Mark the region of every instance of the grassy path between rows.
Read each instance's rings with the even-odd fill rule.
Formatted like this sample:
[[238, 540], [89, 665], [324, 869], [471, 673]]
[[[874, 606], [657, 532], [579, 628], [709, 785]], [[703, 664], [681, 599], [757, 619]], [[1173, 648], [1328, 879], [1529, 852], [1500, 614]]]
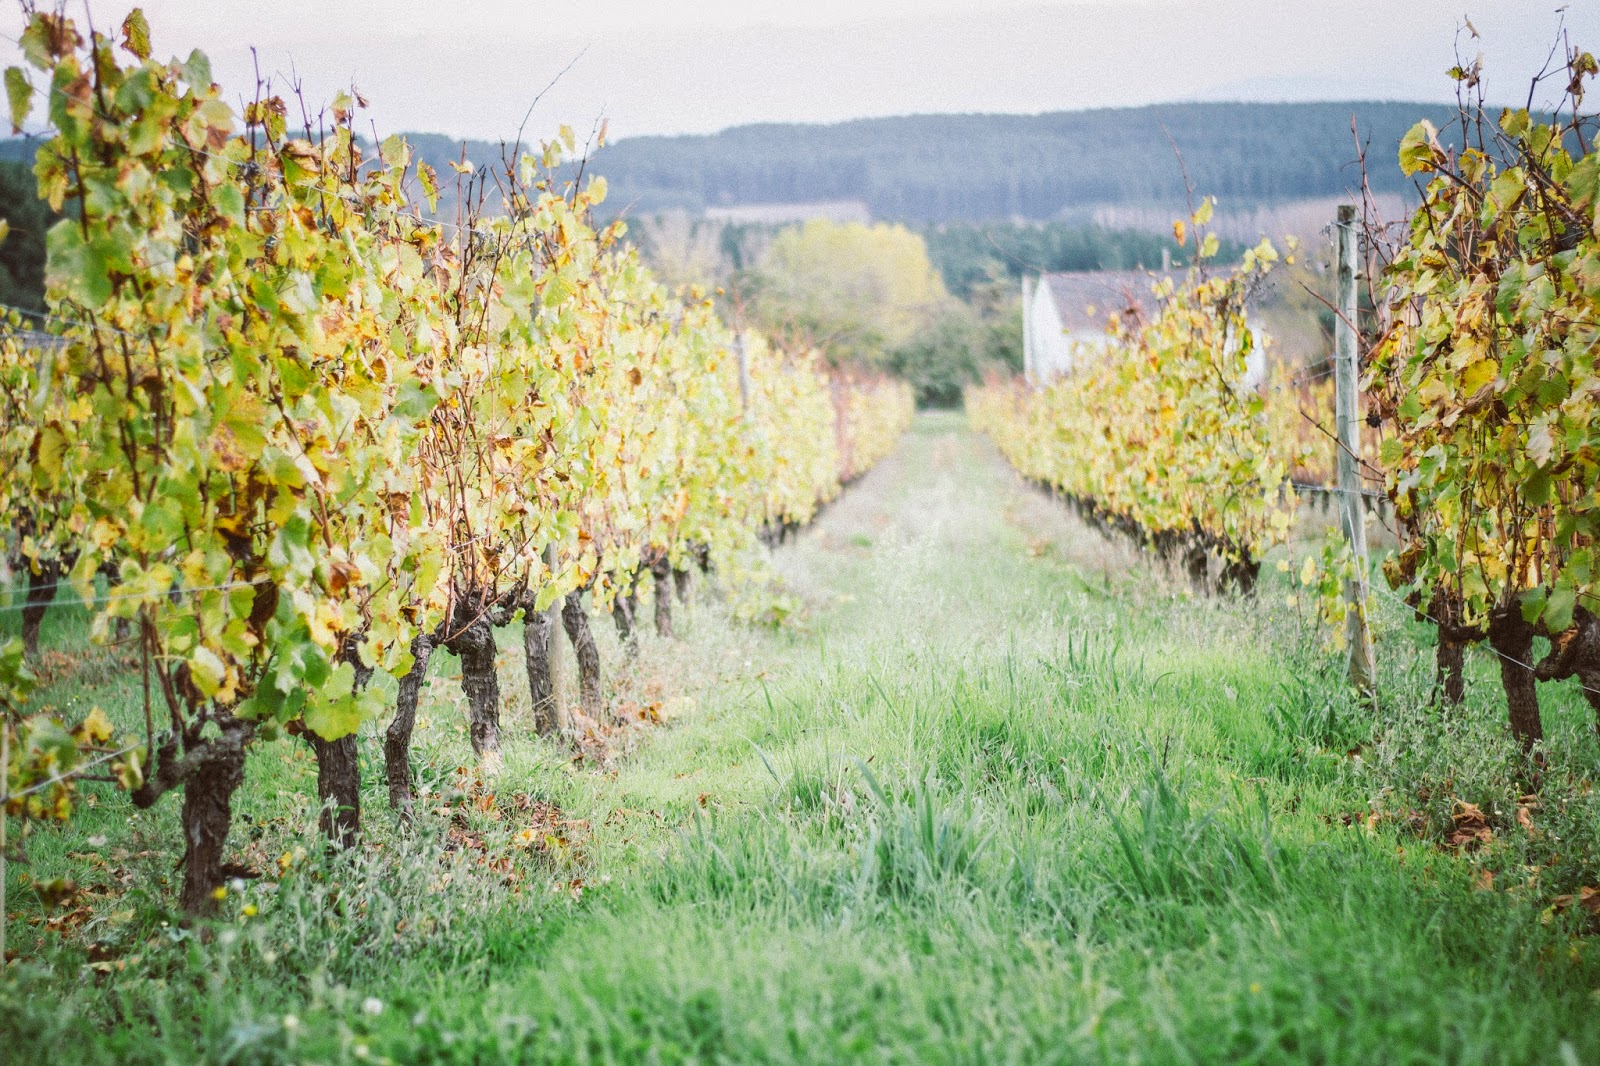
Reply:
[[[493, 797], [450, 785], [462, 745], [447, 662], [434, 682], [420, 749], [441, 797], [467, 811], [396, 864], [373, 849], [342, 867], [310, 857], [249, 920], [204, 943], [173, 926], [138, 930], [139, 962], [87, 971], [65, 948], [0, 989], [0, 1059], [25, 1061], [764, 1062], [1600, 1062], [1597, 968], [1580, 942], [1503, 893], [1481, 891], [1461, 858], [1339, 814], [1367, 807], [1370, 785], [1349, 753], [1310, 745], [1281, 725], [1309, 707], [1344, 706], [1333, 672], [1310, 668], [1298, 634], [1260, 605], [1192, 600], [1027, 490], [955, 416], [924, 416], [899, 452], [840, 501], [775, 564], [811, 611], [797, 634], [738, 628], [710, 603], [691, 611], [678, 642], [651, 641], [629, 679], [639, 703], [658, 693], [666, 720], [607, 770], [582, 767], [535, 741], [513, 741]], [[171, 822], [130, 821], [122, 800], [108, 798], [68, 834], [31, 843], [37, 875], [82, 868], [84, 851], [153, 851], [142, 870], [170, 861]], [[267, 859], [308, 819], [309, 762], [256, 760], [237, 840]], [[440, 857], [507, 840], [538, 821], [537, 868], [515, 898], [469, 865], [441, 875]], [[374, 735], [367, 738], [370, 834], [384, 835]], [[111, 900], [104, 921], [138, 926], [147, 911]]]

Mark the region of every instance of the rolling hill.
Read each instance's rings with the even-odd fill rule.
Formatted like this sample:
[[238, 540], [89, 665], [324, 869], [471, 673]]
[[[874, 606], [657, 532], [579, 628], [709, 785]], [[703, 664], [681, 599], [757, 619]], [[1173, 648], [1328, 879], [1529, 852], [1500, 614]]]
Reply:
[[[1340, 195], [1360, 183], [1354, 125], [1369, 153], [1369, 181], [1380, 194], [1409, 189], [1394, 160], [1401, 135], [1421, 117], [1445, 127], [1451, 114], [1439, 105], [1381, 102], [1323, 103], [1193, 103], [1024, 115], [922, 115], [858, 120], [828, 125], [766, 124], [735, 127], [712, 135], [644, 136], [625, 139], [601, 148], [587, 164], [588, 172], [605, 175], [610, 185], [609, 210], [638, 214], [755, 204], [858, 201], [873, 217], [924, 225], [1009, 219], [1088, 221], [1108, 207], [1173, 206], [1185, 201], [1185, 171], [1197, 194], [1217, 196], [1233, 210]], [[419, 155], [448, 177], [447, 163], [465, 156], [480, 164], [498, 162], [503, 150], [496, 144], [414, 132], [408, 136]], [[0, 158], [30, 158], [34, 142], [0, 141]]]
[[1183, 203], [1186, 171], [1197, 193], [1215, 195], [1236, 207], [1339, 195], [1359, 185], [1358, 150], [1351, 119], [1368, 147], [1370, 179], [1376, 192], [1398, 192], [1410, 187], [1394, 161], [1400, 136], [1421, 117], [1444, 127], [1450, 114], [1435, 104], [1345, 102], [1281, 104], [1195, 103], [1035, 115], [931, 115], [861, 120], [831, 125], [753, 125], [704, 136], [634, 137], [600, 149], [590, 166], [608, 177], [614, 207], [638, 213], [768, 202], [863, 201], [873, 217], [923, 223], [1007, 219], [1086, 218], [1100, 206]]

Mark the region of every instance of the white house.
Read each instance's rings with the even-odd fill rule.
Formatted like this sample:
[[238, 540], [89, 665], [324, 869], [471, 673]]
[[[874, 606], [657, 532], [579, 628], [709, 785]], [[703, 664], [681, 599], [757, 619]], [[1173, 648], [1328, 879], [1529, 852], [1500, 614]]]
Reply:
[[[1080, 357], [1104, 347], [1109, 315], [1151, 314], [1155, 309], [1154, 286], [1169, 276], [1178, 284], [1183, 278], [1160, 272], [1137, 270], [1051, 273], [1023, 277], [1024, 372], [1030, 382], [1041, 383], [1071, 371]], [[1251, 389], [1266, 379], [1265, 349], [1258, 344], [1252, 353], [1244, 386]], [[1250, 328], [1260, 337], [1259, 326], [1251, 321]]]
[[1151, 289], [1164, 275], [1145, 271], [1053, 272], [1023, 279], [1024, 349], [1025, 374], [1032, 381], [1043, 381], [1071, 371], [1080, 346], [1103, 347], [1108, 317], [1113, 312], [1124, 316], [1135, 311], [1148, 314], [1156, 304]]

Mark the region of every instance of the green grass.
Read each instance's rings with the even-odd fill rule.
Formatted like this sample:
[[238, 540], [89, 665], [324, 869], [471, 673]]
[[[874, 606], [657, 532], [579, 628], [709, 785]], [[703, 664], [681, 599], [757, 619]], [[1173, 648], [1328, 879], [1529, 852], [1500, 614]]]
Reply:
[[[709, 598], [689, 611], [678, 642], [647, 640], [639, 664], [618, 681], [619, 698], [663, 703], [668, 721], [607, 766], [583, 765], [526, 735], [526, 690], [508, 653], [507, 762], [489, 797], [456, 771], [469, 757], [448, 658], [430, 688], [418, 756], [433, 791], [415, 835], [400, 837], [380, 806], [377, 726], [363, 734], [369, 848], [327, 859], [314, 840], [314, 764], [291, 740], [253, 758], [233, 845], [267, 874], [228, 900], [230, 919], [202, 936], [171, 914], [176, 803], [139, 814], [109, 791], [67, 828], [36, 830], [9, 881], [12, 939], [22, 950], [0, 987], [0, 1041], [8, 1062], [239, 1062], [1552, 1062], [1600, 1060], [1599, 962], [1576, 917], [1550, 909], [1551, 897], [1595, 882], [1598, 814], [1585, 783], [1600, 752], [1571, 686], [1545, 691], [1552, 754], [1532, 834], [1517, 821], [1521, 759], [1505, 740], [1492, 663], [1474, 655], [1470, 704], [1448, 720], [1427, 709], [1428, 637], [1394, 612], [1380, 612], [1384, 707], [1373, 713], [1341, 690], [1337, 659], [1288, 605], [1276, 570], [1255, 602], [1197, 600], [1022, 487], [954, 416], [935, 416], [774, 563], [810, 610], [799, 631], [741, 629]], [[40, 696], [58, 706], [139, 714], [127, 676], [94, 652]], [[25, 881], [60, 877], [90, 888], [81, 924], [60, 935]], [[1497, 840], [1471, 855], [1439, 847], [1458, 800], [1484, 806]], [[534, 800], [560, 806], [566, 842], [530, 848], [516, 842]], [[61, 610], [45, 634], [55, 647], [81, 647], [84, 620]]]

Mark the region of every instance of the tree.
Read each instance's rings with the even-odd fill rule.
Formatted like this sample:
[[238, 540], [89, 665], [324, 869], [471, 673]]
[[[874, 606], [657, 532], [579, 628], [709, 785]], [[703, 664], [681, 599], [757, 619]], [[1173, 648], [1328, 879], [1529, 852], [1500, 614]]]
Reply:
[[888, 358], [888, 369], [912, 385], [919, 405], [929, 407], [953, 407], [960, 403], [964, 388], [981, 380], [983, 367], [988, 361], [986, 348], [987, 330], [973, 310], [963, 303], [950, 301], [906, 343], [893, 350]]
[[1002, 270], [991, 270], [986, 280], [971, 287], [965, 301], [976, 313], [983, 329], [983, 349], [986, 364], [1007, 373], [1020, 374], [1024, 368], [1023, 313], [1020, 286]]
[[918, 404], [925, 407], [948, 407], [960, 404], [965, 387], [979, 383], [992, 371], [1008, 374], [1020, 373], [1023, 368], [1022, 316], [1019, 288], [997, 264], [991, 264], [985, 280], [969, 285], [964, 299], [949, 298], [942, 302], [910, 340], [892, 351], [886, 367], [913, 386]]
[[38, 184], [29, 164], [0, 159], [0, 217], [6, 221], [7, 233], [0, 245], [0, 303], [30, 311], [43, 311], [44, 305], [45, 233], [61, 216], [38, 196]]
[[839, 223], [818, 219], [779, 232], [753, 279], [754, 299], [752, 310], [760, 323], [773, 331], [821, 347], [833, 363], [882, 363], [889, 351], [910, 341], [930, 312], [945, 299], [945, 290], [930, 262], [923, 238], [900, 225]]

